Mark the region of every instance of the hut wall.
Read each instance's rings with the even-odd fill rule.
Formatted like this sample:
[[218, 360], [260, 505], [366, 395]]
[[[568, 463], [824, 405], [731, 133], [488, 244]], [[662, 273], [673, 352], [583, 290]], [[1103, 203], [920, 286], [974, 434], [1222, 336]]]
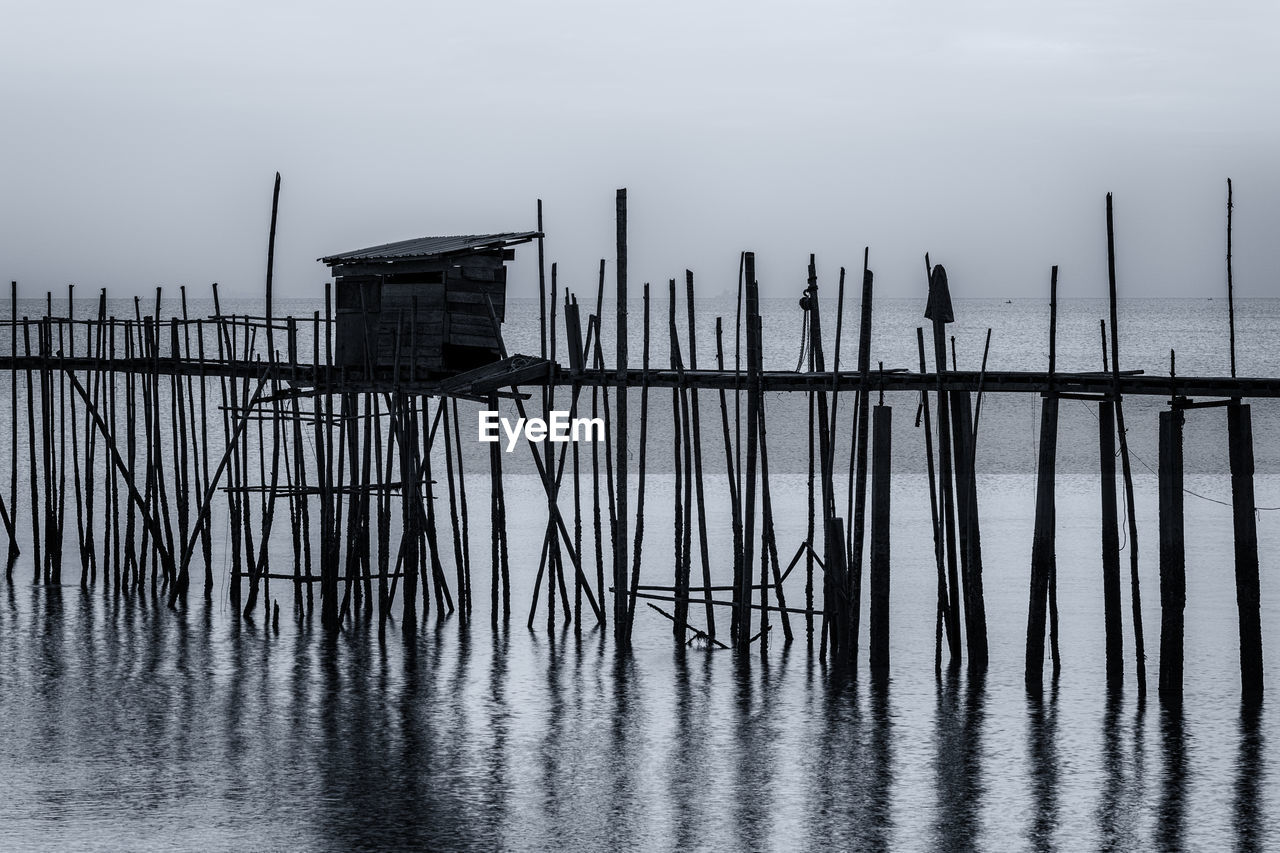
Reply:
[[487, 294], [500, 323], [505, 319], [506, 272], [501, 251], [446, 258], [401, 260], [390, 262], [346, 264], [333, 268], [336, 280], [337, 344], [336, 358], [339, 365], [363, 366], [371, 356], [379, 368], [394, 365], [398, 338], [400, 363], [439, 373], [468, 369], [498, 359], [499, 347], [485, 299]]

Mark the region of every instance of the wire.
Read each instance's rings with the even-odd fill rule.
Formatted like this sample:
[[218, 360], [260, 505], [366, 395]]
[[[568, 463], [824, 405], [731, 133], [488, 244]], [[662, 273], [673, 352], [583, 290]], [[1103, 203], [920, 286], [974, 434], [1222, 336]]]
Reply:
[[[1235, 506], [1232, 502], [1219, 499], [1200, 494], [1183, 486], [1182, 492], [1205, 501], [1228, 507]], [[1130, 455], [1152, 474], [1158, 477], [1160, 473], [1130, 448]], [[1280, 506], [1274, 507], [1264, 507], [1254, 506], [1255, 514], [1264, 511], [1280, 511]], [[1097, 414], [1082, 401], [1076, 401], [1081, 406], [1097, 421]], [[1117, 457], [1120, 451], [1116, 450]]]

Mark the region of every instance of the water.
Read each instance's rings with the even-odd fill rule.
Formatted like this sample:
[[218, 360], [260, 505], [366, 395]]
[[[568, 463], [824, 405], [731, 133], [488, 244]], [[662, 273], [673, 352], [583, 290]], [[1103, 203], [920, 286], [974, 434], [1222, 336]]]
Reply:
[[[225, 540], [215, 542], [216, 598], [175, 611], [147, 595], [82, 592], [71, 577], [62, 589], [33, 585], [25, 554], [0, 599], [0, 848], [29, 850], [270, 849], [1121, 849], [1270, 849], [1280, 845], [1276, 694], [1280, 675], [1280, 586], [1274, 581], [1280, 533], [1276, 511], [1258, 513], [1267, 699], [1258, 713], [1240, 708], [1230, 508], [1224, 425], [1221, 409], [1188, 413], [1187, 465], [1187, 519], [1186, 701], [1180, 712], [1162, 708], [1154, 696], [1159, 631], [1155, 477], [1135, 461], [1150, 697], [1140, 704], [1134, 686], [1131, 626], [1125, 626], [1126, 690], [1110, 702], [1104, 691], [1096, 426], [1085, 404], [1064, 403], [1058, 466], [1058, 552], [1063, 669], [1057, 688], [1029, 699], [1021, 677], [1034, 490], [1036, 399], [992, 396], [983, 405], [978, 467], [992, 662], [984, 682], [934, 677], [933, 569], [922, 446], [911, 395], [888, 395], [894, 410], [892, 681], [884, 690], [834, 680], [806, 645], [803, 616], [792, 616], [797, 642], [785, 647], [776, 618], [768, 657], [673, 646], [669, 622], [642, 606], [637, 611], [635, 649], [620, 660], [605, 631], [525, 625], [546, 513], [524, 455], [511, 454], [507, 484], [513, 579], [511, 625], [495, 634], [489, 626], [486, 491], [479, 448], [468, 446], [476, 611], [471, 625], [431, 615], [410, 639], [360, 623], [333, 639], [291, 613], [291, 592], [277, 583], [282, 612], [278, 635], [263, 619], [237, 620], [227, 606]], [[1172, 300], [1128, 303], [1121, 314], [1123, 366], [1163, 370], [1175, 345], [1180, 373], [1224, 374], [1227, 362], [1220, 302]], [[1033, 302], [957, 302], [959, 364], [975, 368], [987, 324], [993, 326], [992, 368], [1042, 367], [1047, 309]], [[770, 394], [770, 462], [780, 551], [793, 552], [805, 528], [807, 404]], [[670, 583], [673, 481], [668, 426], [670, 391], [653, 391], [643, 583]], [[1280, 374], [1269, 336], [1280, 324], [1280, 303], [1264, 300], [1238, 305], [1241, 375]], [[918, 301], [879, 301], [874, 357], [888, 367], [914, 367]], [[703, 398], [715, 581], [726, 580], [727, 528], [717, 405]], [[1096, 323], [1106, 303], [1064, 301], [1060, 337], [1062, 369], [1100, 369]], [[1280, 506], [1275, 406], [1254, 405], [1258, 505]], [[793, 300], [768, 303], [765, 346], [772, 367], [794, 367], [800, 321]], [[1134, 454], [1154, 467], [1156, 400], [1126, 402]], [[507, 332], [512, 351], [537, 352], [536, 314], [513, 309]], [[700, 307], [700, 364], [708, 364], [716, 310], [732, 319], [732, 302]], [[666, 364], [666, 304], [654, 304], [655, 360]], [[803, 563], [787, 582], [788, 604], [804, 606]], [[272, 558], [289, 565], [288, 530], [276, 531]], [[453, 559], [446, 522], [441, 530], [447, 572]], [[0, 451], [0, 482], [7, 481], [8, 435]], [[846, 306], [845, 331], [855, 327], [856, 306]], [[855, 349], [847, 338], [840, 362], [850, 364]]]

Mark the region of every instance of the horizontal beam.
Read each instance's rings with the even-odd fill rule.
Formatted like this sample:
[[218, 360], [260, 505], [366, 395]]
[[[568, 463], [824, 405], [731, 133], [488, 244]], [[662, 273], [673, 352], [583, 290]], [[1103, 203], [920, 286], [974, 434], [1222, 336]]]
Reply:
[[[263, 361], [174, 359], [170, 357], [98, 359], [79, 356], [0, 356], [0, 371], [49, 369], [81, 372], [108, 368], [120, 372], [260, 378], [265, 366]], [[941, 388], [948, 391], [976, 391], [981, 387], [986, 393], [1039, 393], [1111, 395], [1115, 386], [1111, 374], [1096, 372], [1079, 373], [1016, 371], [949, 371], [942, 375]], [[402, 368], [402, 381], [397, 384], [389, 369], [380, 368], [372, 381], [361, 377], [357, 370], [298, 363], [276, 362], [275, 375], [289, 384], [355, 392], [397, 389], [410, 393], [465, 397], [486, 395], [487, 387], [478, 391], [462, 387], [455, 377], [408, 382], [409, 368]], [[940, 385], [936, 374], [897, 370], [872, 373], [864, 380], [857, 371], [823, 372], [764, 371], [759, 378], [765, 392], [856, 391], [864, 386], [873, 391], [936, 391]], [[1161, 376], [1129, 371], [1119, 375], [1120, 394], [1165, 397], [1280, 398], [1280, 378]], [[649, 388], [680, 387], [747, 391], [746, 372], [707, 370], [649, 370], [642, 375]], [[616, 387], [620, 382], [615, 370], [572, 372], [558, 365], [551, 369], [532, 369], [516, 383], [534, 387], [550, 384]], [[642, 370], [628, 369], [622, 382], [629, 387], [640, 387]]]

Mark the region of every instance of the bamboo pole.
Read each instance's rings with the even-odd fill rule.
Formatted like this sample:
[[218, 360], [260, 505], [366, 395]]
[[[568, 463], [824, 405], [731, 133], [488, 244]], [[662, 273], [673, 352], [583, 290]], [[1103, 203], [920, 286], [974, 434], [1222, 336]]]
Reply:
[[1233, 200], [1232, 180], [1227, 178], [1227, 216], [1226, 259], [1227, 287], [1229, 319], [1230, 377], [1236, 379], [1236, 337], [1234, 303], [1232, 259], [1232, 230]]
[[463, 447], [461, 439], [457, 405], [457, 398], [451, 401], [453, 412], [453, 419], [458, 485], [465, 584], [465, 612], [469, 618], [472, 610], [472, 579], [471, 570], [469, 516], [463, 456]]
[[733, 645], [738, 649], [746, 648], [750, 640], [752, 587], [751, 580], [754, 552], [759, 416], [760, 403], [759, 388], [759, 339], [756, 333], [759, 315], [758, 286], [755, 277], [755, 257], [753, 252], [746, 252], [744, 258], [746, 296], [747, 346], [747, 433], [745, 493], [743, 497], [744, 517], [743, 555], [741, 570], [735, 580], [737, 588], [737, 630]]
[[[681, 383], [672, 389], [673, 437], [672, 449], [674, 474], [673, 505], [674, 587], [677, 600], [675, 604], [673, 629], [675, 640], [683, 642], [687, 633], [691, 560], [691, 496], [689, 488], [692, 484], [691, 444], [688, 434], [691, 428], [688, 394]], [[668, 317], [668, 331], [671, 367], [683, 378], [684, 368], [676, 322], [676, 282], [673, 277], [669, 282]]]
[[1025, 678], [1028, 689], [1038, 689], [1042, 682], [1045, 652], [1045, 628], [1049, 586], [1055, 563], [1055, 520], [1056, 512], [1054, 488], [1057, 432], [1058, 398], [1047, 394], [1042, 400], [1041, 425], [1037, 471], [1037, 490], [1031, 564], [1030, 602], [1028, 615]]
[[[733, 557], [732, 562], [735, 596], [742, 562], [743, 540], [742, 516], [740, 497], [736, 487], [737, 477], [735, 462], [735, 446], [729, 423], [726, 391], [722, 388], [718, 391], [720, 408], [723, 442], [726, 457], [727, 485], [729, 492], [733, 541]], [[718, 369], [723, 371], [725, 363], [724, 355], [722, 321], [720, 317], [716, 317], [716, 348]], [[730, 635], [732, 639], [737, 636], [736, 623], [738, 611], [735, 607], [732, 611]]]
[[870, 351], [872, 323], [873, 272], [865, 267], [864, 263], [859, 340], [858, 367], [861, 383], [857, 398], [856, 450], [857, 468], [855, 480], [855, 500], [852, 518], [849, 603], [850, 611], [849, 660], [856, 660], [859, 640], [866, 515], [868, 451]]
[[[947, 628], [948, 636], [959, 636], [960, 628], [959, 621], [962, 592], [957, 563], [957, 534], [955, 522], [955, 506], [951, 440], [950, 411], [944, 386], [946, 370], [945, 324], [954, 321], [945, 268], [940, 264], [932, 267], [929, 300], [925, 316], [933, 321], [935, 368], [937, 379], [937, 436], [939, 467], [939, 482], [941, 494], [940, 512], [946, 552], [950, 606], [947, 612], [948, 621]], [[953, 664], [958, 664], [960, 657], [958, 639], [953, 646]], [[966, 636], [969, 616], [967, 596], [965, 602]]]
[[[10, 372], [10, 396], [11, 404], [10, 421], [11, 449], [10, 494], [10, 531], [8, 557], [6, 565], [6, 580], [11, 582], [13, 568], [20, 551], [17, 541], [16, 529], [18, 467], [18, 413], [17, 342], [18, 326], [17, 293], [17, 281], [11, 281], [11, 319], [10, 342], [11, 361]], [[34, 447], [29, 448], [34, 453]], [[34, 513], [34, 504], [31, 509]]]
[[[935, 669], [940, 671], [943, 633], [946, 628], [950, 660], [953, 667], [959, 666], [960, 661], [959, 634], [951, 631], [950, 603], [948, 594], [942, 529], [939, 514], [939, 500], [934, 463], [932, 432], [928, 392], [920, 391], [920, 410], [917, 416], [917, 426], [923, 419], [931, 517], [932, 535], [937, 573], [937, 600], [935, 626]], [[923, 328], [916, 327], [920, 369], [922, 373], [926, 370]]]
[[1106, 217], [1111, 345], [1111, 364], [1113, 384], [1112, 396], [1114, 401], [1117, 432], [1119, 441], [1129, 535], [1131, 601], [1138, 688], [1140, 697], [1145, 695], [1146, 685], [1145, 647], [1143, 631], [1139, 570], [1139, 541], [1136, 523], [1136, 506], [1120, 385], [1119, 337], [1112, 194], [1106, 195]]
[[[644, 526], [644, 508], [648, 415], [648, 386], [647, 379], [650, 355], [650, 299], [649, 286], [646, 281], [643, 290], [643, 341], [639, 445], [636, 477], [637, 483], [636, 518], [630, 583], [626, 614], [626, 631], [622, 645], [628, 649], [631, 644], [636, 596], [635, 590], [639, 583]], [[625, 500], [619, 503], [619, 524], [625, 531]], [[619, 474], [620, 499], [624, 494], [624, 480], [620, 469]]]
[[[691, 415], [692, 470], [694, 481], [697, 516], [699, 553], [704, 587], [711, 586], [710, 563], [704, 490], [700, 411], [697, 388], [690, 388], [689, 393], [689, 407]], [[692, 271], [685, 270], [686, 295], [686, 310], [688, 322], [689, 348], [689, 365], [691, 370], [697, 370], [696, 315], [694, 293], [694, 277]], [[716, 633], [714, 611], [709, 594], [704, 599], [707, 636], [714, 641]]]
[[628, 618], [629, 603], [622, 593], [627, 587], [628, 471], [628, 414], [626, 378], [628, 330], [627, 307], [627, 196], [625, 188], [618, 190], [616, 196], [616, 249], [617, 253], [616, 290], [617, 337], [616, 342], [616, 411], [617, 425], [614, 436], [616, 443], [616, 514], [614, 543], [614, 605], [615, 639], [623, 648], [628, 645], [630, 630]]

